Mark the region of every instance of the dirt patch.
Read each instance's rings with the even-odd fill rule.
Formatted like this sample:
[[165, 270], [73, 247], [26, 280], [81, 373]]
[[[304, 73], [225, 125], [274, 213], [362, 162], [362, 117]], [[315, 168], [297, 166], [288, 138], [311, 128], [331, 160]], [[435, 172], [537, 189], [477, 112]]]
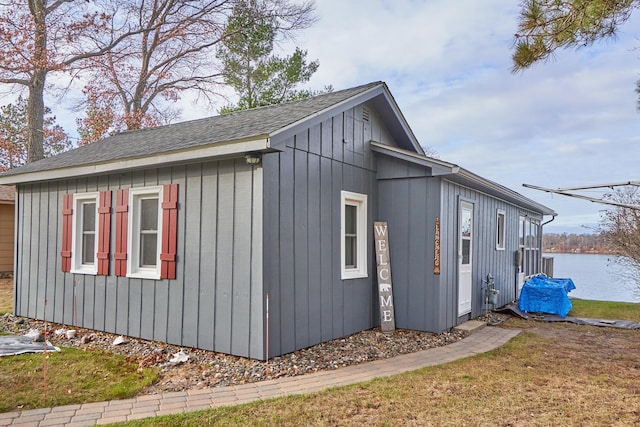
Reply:
[[13, 284], [13, 279], [9, 278], [2, 278], [0, 281], [0, 314], [12, 312], [14, 299], [13, 294], [14, 289]]
[[640, 369], [640, 330], [626, 330], [603, 327], [588, 326], [562, 322], [547, 322], [517, 319], [513, 318], [504, 324], [505, 327], [519, 328], [545, 338], [548, 342], [548, 347], [553, 350], [554, 355], [561, 358], [567, 357], [578, 359], [585, 369], [601, 369], [612, 364], [614, 371], [622, 367], [633, 367], [633, 369]]

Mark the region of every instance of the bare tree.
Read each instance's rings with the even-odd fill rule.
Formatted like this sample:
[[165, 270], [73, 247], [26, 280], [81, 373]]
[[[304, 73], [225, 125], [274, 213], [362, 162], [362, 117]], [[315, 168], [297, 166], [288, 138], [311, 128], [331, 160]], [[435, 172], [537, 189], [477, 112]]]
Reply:
[[[123, 112], [122, 117], [128, 129], [143, 126], [151, 112], [160, 117], [170, 113], [170, 108], [157, 101], [159, 96], [167, 101], [175, 101], [183, 90], [195, 89], [204, 93], [212, 93], [212, 86], [219, 74], [210, 59], [216, 56], [209, 50], [226, 36], [223, 29], [232, 8], [234, 0], [78, 0], [0, 0], [0, 83], [9, 85], [11, 90], [23, 90], [27, 92], [28, 116], [27, 163], [43, 158], [44, 95], [50, 73], [67, 73], [73, 78], [82, 72], [92, 80], [86, 91], [106, 105], [117, 105]], [[313, 1], [308, 1], [298, 5], [286, 0], [254, 0], [266, 4], [264, 10], [278, 19], [280, 34], [290, 34], [313, 23]]]
[[[225, 0], [156, 0], [152, 2], [130, 2], [113, 8], [109, 13], [113, 18], [108, 29], [108, 39], [120, 38], [119, 22], [127, 22], [140, 30], [137, 36], [131, 37], [103, 56], [88, 58], [86, 67], [93, 76], [85, 89], [89, 103], [99, 100], [100, 108], [114, 113], [110, 130], [135, 129], [151, 124], [170, 121], [177, 113], [171, 106], [185, 90], [194, 90], [207, 97], [215, 96], [217, 85], [223, 82], [221, 65], [217, 61], [214, 47], [233, 34], [226, 31], [226, 23], [237, 1]], [[313, 1], [296, 4], [286, 0], [250, 0], [259, 4], [258, 9], [274, 23], [276, 33], [281, 37], [287, 37], [315, 22]], [[86, 130], [92, 130], [91, 119], [82, 123]], [[97, 125], [104, 128], [103, 121]], [[94, 137], [98, 133], [89, 131]]]
[[[625, 206], [618, 206], [610, 207], [602, 212], [599, 230], [615, 252], [623, 256], [619, 261], [626, 266], [630, 276], [640, 285], [640, 188], [637, 186], [630, 185], [613, 190], [613, 193], [609, 193], [604, 197], [609, 200]], [[638, 208], [628, 207], [636, 205]]]
[[97, 35], [102, 34], [110, 18], [101, 9], [101, 0], [90, 3], [86, 1], [76, 0], [5, 0], [0, 2], [0, 53], [0, 82], [11, 86], [11, 90], [23, 90], [27, 92], [27, 129], [27, 163], [43, 158], [44, 122], [45, 109], [44, 98], [47, 76], [54, 72], [68, 72], [73, 75], [79, 68], [81, 61], [104, 54], [137, 30], [130, 32], [125, 23], [118, 37], [98, 39]]

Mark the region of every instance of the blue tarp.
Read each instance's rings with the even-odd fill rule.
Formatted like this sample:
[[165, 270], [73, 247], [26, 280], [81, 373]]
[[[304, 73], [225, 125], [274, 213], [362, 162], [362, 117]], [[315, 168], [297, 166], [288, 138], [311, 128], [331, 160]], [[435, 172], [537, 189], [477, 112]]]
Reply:
[[576, 288], [572, 280], [569, 278], [556, 279], [547, 277], [543, 275], [537, 275], [530, 278], [523, 286], [518, 305], [521, 310], [525, 312], [537, 312], [555, 314], [565, 317], [573, 307], [567, 293]]

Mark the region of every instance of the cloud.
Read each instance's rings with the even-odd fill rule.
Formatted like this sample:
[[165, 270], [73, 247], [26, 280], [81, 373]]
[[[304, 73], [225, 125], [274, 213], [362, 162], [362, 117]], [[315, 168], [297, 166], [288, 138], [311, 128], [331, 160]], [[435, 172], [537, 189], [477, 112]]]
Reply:
[[[639, 179], [637, 163], [640, 158], [640, 118], [636, 112], [635, 84], [640, 74], [640, 61], [633, 48], [640, 44], [633, 31], [640, 26], [640, 12], [636, 11], [616, 39], [577, 50], [559, 51], [552, 60], [517, 74], [511, 74], [511, 50], [517, 25], [518, 3], [511, 0], [428, 0], [323, 0], [316, 2], [319, 21], [291, 42], [282, 45], [283, 51], [290, 52], [294, 44], [308, 50], [308, 59], [319, 59], [320, 67], [309, 83], [310, 89], [321, 89], [330, 84], [339, 89], [378, 80], [386, 81], [420, 143], [435, 149], [441, 159], [455, 163], [556, 209], [561, 214], [555, 224], [579, 223], [598, 216], [600, 205], [525, 189], [520, 184], [528, 183], [552, 188]], [[181, 105], [186, 119], [216, 114], [200, 102], [194, 106], [192, 97], [186, 96]], [[58, 118], [75, 115], [58, 113]]]

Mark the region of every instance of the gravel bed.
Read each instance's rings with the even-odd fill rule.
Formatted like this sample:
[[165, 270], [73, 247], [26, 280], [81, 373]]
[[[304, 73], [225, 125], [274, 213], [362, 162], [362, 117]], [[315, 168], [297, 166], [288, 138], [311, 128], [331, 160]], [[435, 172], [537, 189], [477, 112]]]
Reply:
[[[334, 340], [271, 359], [265, 362], [208, 351], [171, 345], [165, 343], [126, 337], [123, 344], [113, 345], [117, 335], [91, 330], [73, 328], [56, 324], [47, 323], [47, 338], [54, 346], [101, 350], [136, 358], [141, 367], [157, 367], [161, 375], [155, 384], [141, 391], [140, 394], [153, 394], [161, 392], [228, 386], [282, 377], [288, 377], [325, 370], [333, 370], [342, 367], [400, 355], [449, 344], [464, 338], [465, 333], [452, 329], [439, 334], [399, 329], [390, 334], [383, 333], [377, 328]], [[0, 330], [13, 335], [24, 335], [32, 329], [43, 331], [44, 322], [6, 314], [0, 317]], [[188, 361], [181, 363], [175, 362], [175, 354], [188, 355]], [[76, 329], [75, 336], [68, 339], [66, 332], [70, 329]]]

